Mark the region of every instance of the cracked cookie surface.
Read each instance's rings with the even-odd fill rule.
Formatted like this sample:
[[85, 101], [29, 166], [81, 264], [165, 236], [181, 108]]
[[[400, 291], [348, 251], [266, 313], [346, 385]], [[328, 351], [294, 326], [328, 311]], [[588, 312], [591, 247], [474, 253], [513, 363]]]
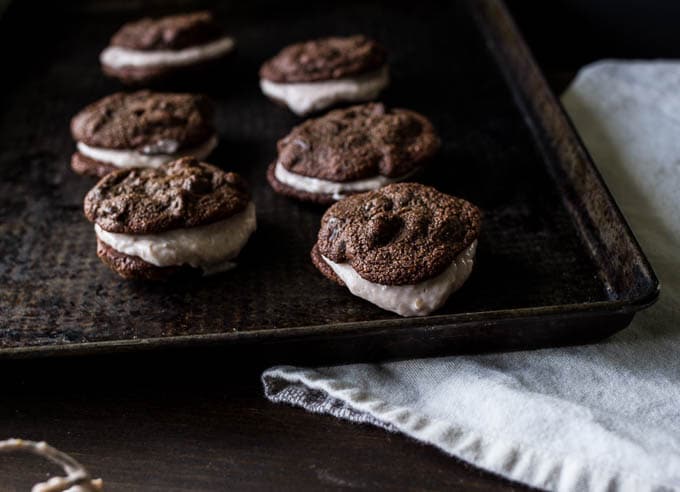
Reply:
[[156, 169], [148, 168], [135, 168], [119, 170], [105, 176], [86, 195], [84, 203], [84, 213], [89, 220], [109, 232], [135, 234], [157, 233], [169, 230], [199, 226], [225, 219], [245, 209], [250, 201], [250, 195], [242, 178], [234, 173], [224, 171], [214, 166], [186, 157], [166, 164]]
[[398, 183], [373, 191], [351, 196], [331, 206], [323, 216], [317, 242], [312, 253], [312, 259], [319, 270], [332, 280], [339, 283], [337, 276], [328, 274], [330, 270], [321, 255], [336, 263], [349, 263], [364, 280], [385, 285], [412, 285], [436, 276], [444, 271], [462, 251], [478, 238], [481, 221], [481, 214], [478, 208], [466, 200], [442, 193], [431, 187], [415, 183]]
[[375, 41], [362, 35], [355, 35], [347, 37], [329, 37], [297, 43], [287, 46], [275, 56], [264, 63], [260, 70], [260, 77], [269, 81], [283, 83], [312, 82], [336, 79], [355, 76], [376, 70], [386, 64], [387, 56], [385, 49]]
[[307, 120], [293, 129], [289, 134], [277, 143], [278, 155], [277, 161], [287, 170], [303, 176], [337, 182], [353, 181], [378, 175], [390, 177], [400, 177], [412, 171], [434, 156], [440, 147], [440, 141], [432, 124], [424, 115], [405, 109], [387, 109], [383, 103], [370, 103], [332, 111], [321, 117]]
[[207, 11], [202, 11], [157, 18], [144, 18], [124, 24], [111, 38], [110, 45], [135, 50], [144, 51], [167, 50], [180, 50], [188, 47], [207, 43], [217, 39], [224, 35], [222, 28], [216, 22], [212, 14]]
[[161, 93], [144, 90], [131, 93], [118, 92], [108, 96], [87, 106], [71, 120], [71, 132], [74, 139], [89, 146], [110, 149], [136, 150], [148, 153], [171, 153], [198, 145], [209, 139], [215, 132], [214, 121], [214, 107], [211, 100], [201, 95], [181, 93]]

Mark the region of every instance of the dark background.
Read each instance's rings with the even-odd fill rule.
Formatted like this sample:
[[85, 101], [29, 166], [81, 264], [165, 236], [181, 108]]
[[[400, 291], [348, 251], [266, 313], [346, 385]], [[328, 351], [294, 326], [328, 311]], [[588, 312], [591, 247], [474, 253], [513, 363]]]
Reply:
[[[45, 439], [82, 460], [96, 476], [114, 468], [120, 478], [115, 482], [107, 481], [108, 490], [187, 490], [191, 487], [219, 489], [356, 489], [479, 490], [522, 490], [526, 489], [475, 469], [430, 447], [370, 426], [352, 424], [281, 405], [273, 405], [264, 400], [259, 379], [263, 364], [258, 361], [191, 359], [180, 353], [167, 353], [148, 359], [129, 357], [0, 363], [4, 383], [0, 395], [0, 435]], [[677, 22], [680, 15], [679, 2], [558, 0], [547, 1], [509, 0], [509, 6], [554, 90], [561, 93], [580, 66], [597, 59], [679, 57], [680, 43]], [[3, 456], [0, 460], [0, 490], [26, 490], [30, 484], [56, 470], [38, 460], [21, 456]], [[162, 450], [169, 461], [159, 463], [155, 456]], [[201, 373], [210, 374], [210, 378], [195, 377]]]
[[672, 0], [554, 0], [550, 1], [530, 0], [507, 0], [507, 5], [541, 67], [556, 90], [561, 91], [566, 85], [577, 68], [592, 61], [604, 58], [680, 58], [680, 32], [676, 23], [680, 16], [680, 3]]

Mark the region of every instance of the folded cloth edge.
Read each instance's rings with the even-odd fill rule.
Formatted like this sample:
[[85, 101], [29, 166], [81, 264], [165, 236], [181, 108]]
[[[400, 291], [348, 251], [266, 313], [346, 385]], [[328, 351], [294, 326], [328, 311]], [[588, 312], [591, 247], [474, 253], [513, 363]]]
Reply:
[[512, 442], [496, 438], [492, 441], [471, 429], [428, 417], [408, 408], [393, 405], [365, 391], [346, 382], [323, 376], [313, 369], [305, 369], [288, 366], [277, 366], [265, 370], [261, 377], [266, 397], [271, 401], [301, 407], [310, 412], [329, 415], [356, 423], [367, 423], [389, 431], [401, 433], [426, 444], [432, 445], [452, 456], [497, 475], [541, 489], [562, 491], [585, 490], [656, 491], [673, 490], [671, 485], [655, 484], [650, 480], [607, 467], [593, 468], [591, 464], [576, 456], [568, 455], [557, 457], [548, 456], [544, 450], [534, 449], [523, 443]]

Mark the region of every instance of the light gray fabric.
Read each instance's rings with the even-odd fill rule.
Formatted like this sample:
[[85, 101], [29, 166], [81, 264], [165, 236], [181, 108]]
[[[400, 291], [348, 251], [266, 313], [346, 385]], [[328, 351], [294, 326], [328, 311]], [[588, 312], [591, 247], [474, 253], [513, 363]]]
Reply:
[[662, 281], [662, 296], [654, 307], [637, 315], [629, 328], [597, 345], [502, 354], [425, 359], [374, 365], [362, 364], [311, 369], [284, 366], [272, 368], [263, 373], [265, 392], [270, 399], [357, 422], [367, 422], [409, 435], [480, 467], [536, 487], [560, 491], [680, 491], [680, 269], [677, 255], [680, 250], [680, 62], [601, 62], [584, 68], [564, 95], [563, 102]]

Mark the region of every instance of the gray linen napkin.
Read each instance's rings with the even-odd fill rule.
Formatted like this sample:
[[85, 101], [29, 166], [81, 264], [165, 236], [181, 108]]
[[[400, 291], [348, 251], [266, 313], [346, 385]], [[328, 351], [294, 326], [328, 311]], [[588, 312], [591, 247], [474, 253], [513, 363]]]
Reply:
[[437, 358], [368, 365], [361, 364], [311, 369], [285, 366], [268, 369], [262, 376], [266, 396], [273, 401], [284, 402], [352, 421], [369, 423], [406, 434], [484, 469], [536, 487], [560, 491], [657, 491], [680, 490], [680, 267], [677, 256], [680, 252], [680, 63], [603, 61], [584, 68], [562, 98], [565, 106], [661, 279], [663, 295], [654, 307], [636, 316], [630, 328], [596, 345], [501, 354]]

